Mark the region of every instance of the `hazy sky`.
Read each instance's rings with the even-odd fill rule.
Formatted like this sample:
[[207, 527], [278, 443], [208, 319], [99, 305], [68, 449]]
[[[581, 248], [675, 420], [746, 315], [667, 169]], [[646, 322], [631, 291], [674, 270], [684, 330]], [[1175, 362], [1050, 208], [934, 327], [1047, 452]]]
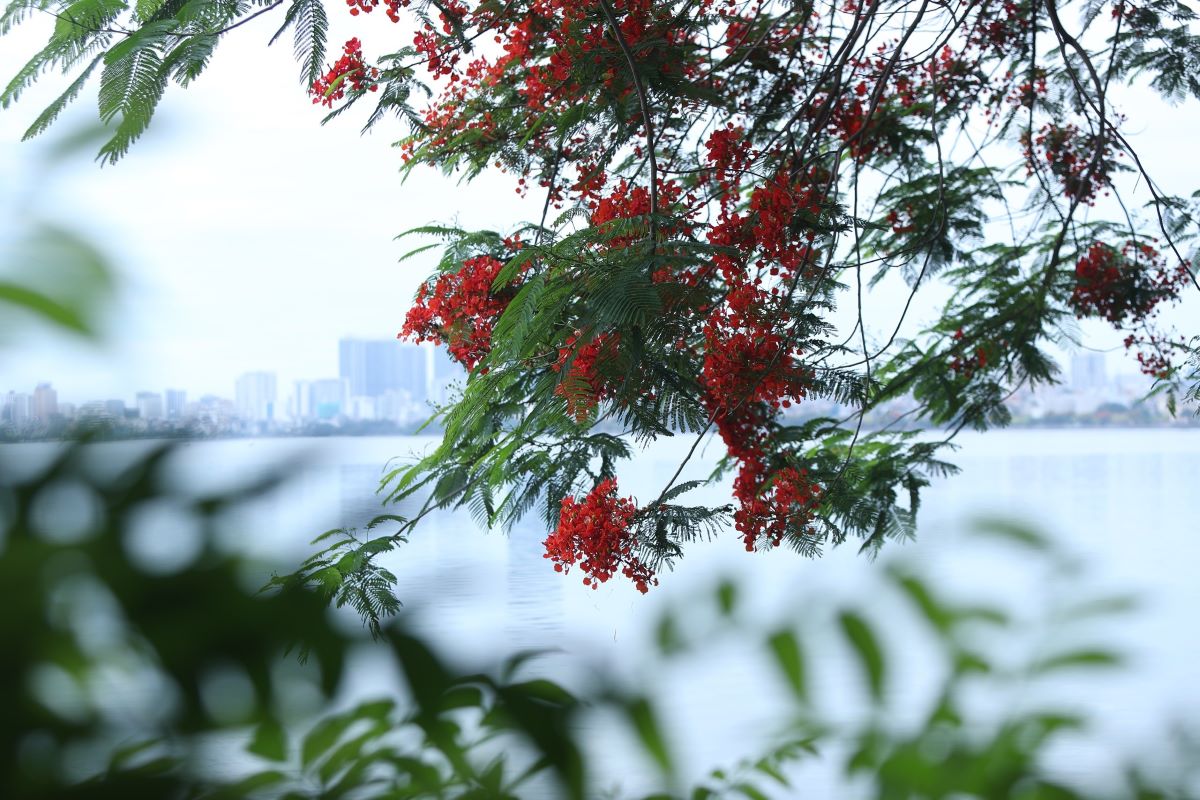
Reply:
[[[399, 125], [384, 125], [374, 134], [360, 137], [361, 114], [324, 126], [300, 83], [288, 40], [264, 47], [274, 28], [266, 18], [228, 35], [209, 70], [189, 89], [170, 88], [149, 131], [117, 166], [101, 168], [86, 155], [59, 167], [51, 181], [42, 181], [36, 155], [64, 130], [48, 133], [45, 144], [18, 142], [29, 122], [66, 85], [54, 75], [0, 115], [0, 209], [11, 223], [18, 191], [36, 182], [40, 215], [89, 230], [120, 266], [125, 285], [110, 344], [101, 350], [50, 337], [27, 343], [0, 362], [0, 391], [51, 379], [68, 400], [168, 387], [231, 395], [235, 376], [255, 368], [277, 371], [281, 380], [336, 375], [337, 338], [346, 335], [394, 338], [420, 279], [429, 272], [433, 256], [396, 263], [411, 246], [393, 235], [426, 222], [458, 219], [471, 226], [501, 226], [530, 215], [503, 176], [485, 177], [468, 187], [427, 169], [400, 184], [398, 152], [389, 145], [402, 133]], [[6, 83], [49, 32], [47, 25], [34, 25], [0, 41], [0, 73]], [[65, 126], [94, 120], [94, 86], [63, 121]], [[354, 35], [344, 20], [335, 20], [331, 44]], [[395, 37], [396, 30], [377, 14], [375, 30]]]
[[[232, 396], [235, 376], [258, 368], [277, 372], [284, 397], [292, 380], [336, 375], [337, 338], [346, 335], [394, 337], [418, 283], [434, 263], [432, 254], [396, 264], [407, 245], [391, 238], [411, 226], [457, 218], [467, 226], [504, 228], [541, 213], [540, 199], [519, 200], [508, 176], [488, 175], [467, 186], [425, 168], [400, 184], [398, 152], [389, 145], [403, 133], [399, 123], [384, 124], [368, 137], [358, 135], [363, 114], [346, 115], [324, 127], [301, 85], [288, 40], [264, 47], [277, 22], [264, 17], [226, 36], [207, 72], [188, 90], [170, 87], [149, 132], [117, 166], [101, 168], [86, 155], [58, 167], [48, 180], [38, 167], [39, 155], [56, 137], [95, 118], [95, 81], [43, 143], [19, 143], [24, 128], [66, 84], [53, 74], [0, 116], [0, 237], [37, 215], [87, 230], [119, 265], [124, 287], [103, 349], [45, 335], [6, 350], [0, 363], [0, 390], [30, 391], [36, 381], [52, 380], [64, 400], [75, 401], [178, 386], [194, 397], [209, 392]], [[1170, 108], [1143, 93], [1127, 93], [1128, 126], [1150, 169], [1169, 192], [1189, 193], [1200, 186], [1200, 161], [1194, 157], [1200, 103]], [[330, 50], [354, 34], [363, 37], [368, 59], [403, 35], [383, 18], [350, 18], [334, 3]], [[6, 82], [49, 35], [49, 21], [40, 20], [0, 40], [0, 77]]]

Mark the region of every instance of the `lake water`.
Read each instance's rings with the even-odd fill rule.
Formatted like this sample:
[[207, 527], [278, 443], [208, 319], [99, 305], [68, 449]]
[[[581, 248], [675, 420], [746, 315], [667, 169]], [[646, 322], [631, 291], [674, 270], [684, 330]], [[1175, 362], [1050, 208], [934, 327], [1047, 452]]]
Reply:
[[[386, 564], [399, 576], [399, 596], [424, 629], [457, 659], [492, 662], [517, 649], [552, 647], [562, 651], [541, 661], [541, 670], [574, 686], [601, 676], [648, 681], [668, 709], [673, 743], [689, 777], [760, 751], [781, 718], [779, 683], [761, 652], [734, 641], [715, 641], [702, 658], [655, 666], [646, 643], [662, 609], [703, 605], [718, 576], [733, 576], [743, 588], [749, 628], [766, 631], [781, 620], [798, 619], [813, 609], [851, 601], [865, 607], [896, 651], [897, 675], [892, 701], [897, 717], [919, 714], [936, 677], [907, 643], [920, 637], [880, 578], [882, 562], [899, 556], [946, 592], [997, 597], [1018, 610], [1037, 594], [1054, 593], [1044, 574], [964, 533], [973, 516], [996, 515], [1028, 521], [1058, 539], [1087, 566], [1091, 586], [1136, 592], [1144, 603], [1136, 616], [1103, 632], [1131, 652], [1132, 668], [1116, 677], [1082, 676], [1055, 687], [1055, 700], [1088, 707], [1099, 722], [1093, 734], [1051, 754], [1058, 770], [1101, 783], [1114, 773], [1117, 754], [1147, 753], [1169, 721], [1200, 721], [1200, 581], [1195, 577], [1200, 557], [1200, 430], [1015, 430], [959, 437], [960, 450], [948, 457], [963, 470], [926, 491], [916, 543], [889, 543], [880, 561], [869, 561], [851, 543], [813, 561], [784, 550], [750, 555], [733, 535], [696, 544], [646, 597], [617, 580], [594, 591], [583, 586], [577, 573], [562, 577], [541, 554], [545, 532], [535, 518], [506, 535], [480, 530], [466, 513], [434, 513]], [[228, 524], [238, 548], [258, 557], [293, 565], [310, 552], [308, 540], [330, 527], [359, 526], [384, 510], [375, 491], [387, 459], [429, 447], [433, 440], [416, 438], [204, 440], [183, 445], [178, 469], [191, 485], [229, 486], [270, 464], [290, 463], [295, 479]], [[680, 437], [657, 444], [619, 471], [620, 493], [653, 498], [692, 442]], [[650, 772], [611, 721], [596, 720], [594, 732], [609, 784], [636, 791]], [[844, 654], [816, 652], [817, 686], [834, 713], [853, 713], [857, 691]], [[371, 696], [394, 687], [384, 660], [364, 652], [342, 700]], [[685, 471], [684, 478], [706, 475], [719, 454], [713, 441]], [[819, 796], [831, 773], [818, 767], [805, 784]], [[704, 499], [720, 504], [728, 498], [728, 485], [706, 489]], [[1015, 702], [1010, 698], [981, 698], [981, 712]], [[132, 451], [144, 442], [100, 446], [112, 455]]]

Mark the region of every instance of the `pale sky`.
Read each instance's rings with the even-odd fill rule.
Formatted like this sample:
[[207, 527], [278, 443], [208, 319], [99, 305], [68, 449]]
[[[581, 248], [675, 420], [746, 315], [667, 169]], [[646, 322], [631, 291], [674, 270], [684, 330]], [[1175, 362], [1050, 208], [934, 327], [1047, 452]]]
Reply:
[[[521, 202], [504, 176], [485, 176], [466, 188], [432, 170], [421, 170], [401, 185], [398, 152], [389, 145], [403, 133], [400, 124], [384, 124], [365, 138], [358, 133], [369, 107], [322, 127], [321, 114], [300, 85], [289, 39], [264, 47], [275, 26], [266, 19], [237, 30], [223, 41], [209, 70], [189, 89], [169, 88], [149, 131], [115, 167], [101, 167], [84, 156], [59, 167], [52, 180], [36, 188], [39, 215], [86, 229], [120, 266], [125, 286], [110, 342], [103, 350], [53, 337], [27, 342], [0, 361], [0, 390], [31, 390], [35, 381], [51, 380], [66, 400], [129, 395], [140, 389], [185, 388], [193, 398], [206, 391], [231, 396], [237, 374], [260, 369], [278, 372], [282, 388], [295, 379], [337, 375], [337, 339], [345, 335], [394, 338], [418, 284], [436, 261], [432, 254], [396, 264], [411, 245], [392, 236], [420, 224], [458, 219], [467, 226], [501, 227], [533, 214], [534, 199]], [[20, 190], [36, 182], [38, 155], [56, 136], [95, 118], [94, 85], [43, 142], [20, 143], [20, 136], [33, 118], [66, 84], [53, 75], [0, 115], [0, 212], [12, 223]], [[0, 40], [0, 73], [6, 83], [49, 33], [46, 25], [32, 25]], [[367, 27], [333, 9], [332, 46]], [[380, 14], [371, 22], [380, 42], [398, 32]]]
[[[358, 133], [369, 106], [324, 125], [299, 82], [290, 40], [264, 47], [278, 22], [268, 17], [237, 29], [222, 42], [208, 71], [188, 90], [170, 86], [149, 131], [115, 167], [98, 167], [87, 154], [62, 165], [47, 180], [36, 164], [47, 145], [76, 126], [95, 120], [95, 79], [52, 132], [33, 144], [18, 141], [26, 126], [67, 83], [52, 74], [0, 115], [0, 242], [32, 214], [87, 231], [121, 268], [122, 292], [107, 344], [100, 348], [54, 336], [26, 337], [19, 348], [7, 348], [0, 363], [0, 390], [31, 391], [37, 381], [52, 381], [64, 401], [133, 396], [134, 391], [184, 388], [193, 399], [206, 392], [232, 397], [235, 377], [248, 370], [276, 371], [283, 399], [293, 380], [337, 375], [337, 340], [344, 335], [394, 338], [418, 283], [433, 267], [433, 253], [396, 264], [409, 245], [391, 238], [411, 226], [458, 219], [466, 226], [505, 229], [541, 213], [541, 198], [518, 199], [509, 176], [487, 174], [468, 186], [424, 168], [400, 184], [398, 152], [389, 145], [404, 132], [399, 122], [384, 123], [365, 138]], [[1145, 92], [1126, 92], [1130, 137], [1167, 192], [1188, 193], [1200, 187], [1200, 160], [1194, 157], [1200, 106], [1194, 101], [1172, 109]], [[368, 60], [405, 37], [382, 16], [351, 18], [332, 5], [331, 52], [354, 34], [363, 38]], [[7, 81], [47, 37], [50, 22], [39, 20], [0, 40], [0, 79]], [[896, 293], [887, 291], [878, 303], [893, 305]]]

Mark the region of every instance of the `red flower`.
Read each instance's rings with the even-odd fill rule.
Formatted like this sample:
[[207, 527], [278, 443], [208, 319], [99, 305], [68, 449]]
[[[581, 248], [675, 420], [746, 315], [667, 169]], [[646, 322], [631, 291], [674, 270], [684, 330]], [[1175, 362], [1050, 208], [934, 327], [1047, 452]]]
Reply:
[[309, 90], [313, 97], [313, 103], [332, 107], [334, 102], [343, 98], [347, 88], [355, 92], [365, 90], [375, 91], [379, 88], [375, 80], [380, 75], [376, 68], [366, 68], [362, 55], [361, 44], [356, 37], [345, 42], [343, 55], [329, 70], [326, 74], [316, 80]]
[[512, 289], [500, 294], [493, 293], [492, 285], [505, 263], [491, 256], [478, 256], [466, 260], [459, 271], [440, 275], [433, 284], [424, 284], [418, 291], [416, 302], [407, 315], [400, 337], [409, 337], [418, 342], [429, 341], [447, 345], [452, 357], [471, 369], [490, 352], [491, 336], [494, 325], [511, 299]]
[[633, 553], [635, 541], [629, 527], [637, 509], [631, 498], [618, 498], [615, 478], [608, 478], [601, 482], [580, 502], [571, 497], [563, 497], [558, 527], [544, 542], [546, 549], [544, 557], [554, 561], [556, 571], [569, 572], [570, 567], [577, 564], [586, 576], [583, 583], [595, 589], [619, 571], [633, 582], [638, 590], [645, 594], [650, 586], [659, 584], [653, 571]]
[[1120, 251], [1104, 243], [1094, 243], [1078, 261], [1075, 270], [1076, 282], [1070, 300], [1078, 316], [1100, 316], [1115, 324], [1141, 321], [1150, 316], [1161, 302], [1176, 298], [1188, 278], [1186, 266], [1181, 265], [1173, 271], [1166, 268], [1166, 263], [1152, 246], [1129, 241]]
[[734, 482], [734, 494], [740, 504], [734, 515], [735, 527], [741, 535], [747, 551], [753, 551], [758, 543], [766, 541], [770, 546], [778, 546], [789, 529], [794, 533], [804, 530], [810, 525], [821, 498], [821, 487], [808, 479], [807, 470], [786, 467], [771, 474], [767, 473], [760, 457], [753, 456], [744, 459]]
[[561, 372], [574, 351], [574, 356], [564, 381], [555, 386], [555, 394], [565, 398], [569, 414], [581, 423], [595, 409], [599, 401], [607, 396], [609, 391], [596, 370], [597, 361], [611, 359], [615, 354], [615, 347], [620, 338], [618, 333], [599, 335], [576, 350], [572, 349], [578, 340], [575, 335], [569, 336], [560, 350], [558, 359], [552, 368], [556, 372]]

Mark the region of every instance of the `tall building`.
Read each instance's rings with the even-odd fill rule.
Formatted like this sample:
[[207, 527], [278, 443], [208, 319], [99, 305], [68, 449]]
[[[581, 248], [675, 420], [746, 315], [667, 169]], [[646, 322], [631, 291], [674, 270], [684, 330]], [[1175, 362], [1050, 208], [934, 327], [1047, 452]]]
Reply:
[[[105, 401], [94, 400], [83, 403], [79, 408], [77, 416], [81, 419], [92, 419], [97, 420], [114, 418], [109, 411]], [[122, 404], [122, 416], [123, 414], [123, 402]]]
[[20, 426], [29, 422], [32, 415], [32, 397], [27, 394], [9, 391], [5, 401], [3, 419], [15, 426]]
[[111, 399], [104, 402], [104, 406], [107, 413], [114, 419], [123, 419], [126, 414], [125, 402], [121, 399]]
[[1105, 357], [1104, 353], [1088, 352], [1072, 354], [1071, 363], [1071, 387], [1074, 391], [1083, 393], [1094, 392], [1104, 389], [1107, 383]]
[[297, 421], [328, 420], [348, 414], [350, 400], [348, 380], [340, 378], [329, 378], [313, 380], [299, 380], [295, 382], [293, 395], [290, 400], [290, 416]]
[[429, 396], [429, 348], [405, 343], [393, 339], [373, 340], [346, 338], [339, 341], [339, 375], [348, 382], [349, 396], [378, 398], [390, 391], [406, 391], [414, 401], [422, 401]]
[[333, 419], [346, 413], [349, 399], [349, 382], [343, 378], [336, 379], [321, 379], [308, 382], [308, 407], [311, 411], [311, 418], [326, 420]]
[[315, 411], [312, 406], [311, 381], [305, 380], [297, 380], [294, 385], [294, 389], [289, 408], [289, 415], [295, 420], [300, 421], [314, 419]]
[[163, 398], [159, 393], [143, 391], [136, 394], [136, 405], [139, 417], [145, 420], [158, 420], [162, 419], [164, 415]]
[[166, 399], [166, 415], [169, 420], [180, 420], [183, 416], [186, 403], [186, 392], [183, 390], [171, 389], [167, 389], [165, 393]]
[[33, 394], [32, 407], [32, 418], [42, 422], [48, 421], [58, 412], [57, 403], [57, 393], [49, 383], [42, 383], [37, 386]]
[[345, 412], [348, 417], [355, 420], [374, 420], [379, 418], [379, 408], [382, 402], [381, 398], [362, 396], [354, 396], [349, 398]]
[[274, 373], [266, 372], [252, 372], [244, 374], [237, 379], [235, 387], [235, 403], [238, 416], [244, 421], [254, 423], [272, 422], [275, 418], [276, 390], [276, 377]]
[[223, 428], [230, 424], [236, 417], [237, 413], [235, 403], [227, 399], [211, 395], [203, 395], [196, 404], [194, 412], [198, 421], [219, 428]]

